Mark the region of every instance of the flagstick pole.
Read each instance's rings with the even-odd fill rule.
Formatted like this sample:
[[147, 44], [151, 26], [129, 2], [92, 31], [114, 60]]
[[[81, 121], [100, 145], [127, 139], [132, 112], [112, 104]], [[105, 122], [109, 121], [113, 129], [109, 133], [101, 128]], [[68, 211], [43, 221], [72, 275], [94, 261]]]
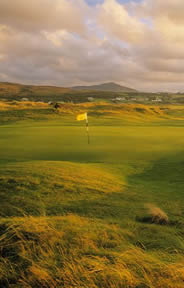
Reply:
[[89, 131], [89, 124], [87, 114], [86, 112], [86, 129], [88, 140], [88, 144], [90, 144], [90, 140]]

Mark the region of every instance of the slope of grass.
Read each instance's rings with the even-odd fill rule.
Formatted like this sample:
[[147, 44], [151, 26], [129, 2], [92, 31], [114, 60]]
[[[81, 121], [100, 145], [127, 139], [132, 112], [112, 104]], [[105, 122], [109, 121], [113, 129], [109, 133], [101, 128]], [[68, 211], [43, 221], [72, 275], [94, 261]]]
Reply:
[[[73, 202], [88, 200], [89, 201], [93, 201], [107, 194], [114, 193], [119, 193], [123, 191], [123, 182], [115, 175], [105, 169], [101, 169], [97, 166], [91, 165], [70, 163], [66, 162], [50, 162], [47, 161], [43, 162], [13, 163], [0, 167], [0, 185], [1, 189], [0, 194], [2, 207], [0, 213], [1, 216], [45, 215], [60, 215], [68, 211]], [[83, 207], [84, 211], [87, 207]]]

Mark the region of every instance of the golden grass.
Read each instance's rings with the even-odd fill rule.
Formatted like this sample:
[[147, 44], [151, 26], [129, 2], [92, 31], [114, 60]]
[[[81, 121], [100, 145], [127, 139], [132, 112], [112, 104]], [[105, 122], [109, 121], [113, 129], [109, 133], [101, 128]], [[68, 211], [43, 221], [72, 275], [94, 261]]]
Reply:
[[[88, 112], [89, 115], [96, 117], [96, 116], [101, 117], [114, 117], [125, 120], [131, 122], [137, 121], [136, 122], [164, 120], [168, 119], [183, 120], [182, 111], [184, 111], [184, 106], [180, 105], [181, 106], [171, 105], [155, 105], [133, 104], [114, 104], [103, 102], [96, 103], [86, 103], [76, 104], [68, 103], [60, 104], [60, 107], [55, 114], [72, 115], [75, 117], [78, 113]], [[25, 101], [23, 102], [16, 101], [8, 102], [4, 102], [0, 101], [0, 111], [5, 110], [13, 110], [36, 109], [50, 109], [54, 111], [52, 106], [51, 106], [46, 103]]]
[[[172, 109], [172, 105], [168, 105], [160, 106], [155, 105], [133, 104], [112, 104], [104, 102], [99, 102], [97, 103], [90, 103], [74, 104], [68, 103], [62, 104], [58, 111], [61, 113], [72, 114], [76, 115], [79, 113], [87, 112], [91, 115], [97, 116], [114, 117], [122, 118], [128, 121], [148, 121], [170, 119], [183, 119], [184, 117], [178, 117], [174, 116], [174, 113], [177, 109], [175, 105]], [[179, 106], [178, 109], [184, 110], [184, 106]], [[171, 114], [173, 111], [173, 115], [169, 115]]]
[[129, 246], [127, 239], [127, 231], [115, 225], [105, 224], [99, 220], [92, 220], [74, 215], [68, 215], [69, 216], [47, 218], [43, 217], [39, 218], [29, 217], [13, 219], [14, 224], [9, 220], [3, 220], [0, 227], [4, 232], [1, 231], [0, 244], [0, 252], [2, 257], [0, 261], [0, 281], [1, 287], [12, 287], [8, 284], [14, 283], [15, 287], [58, 287], [71, 288], [75, 287], [106, 288], [133, 288], [137, 287], [164, 288], [182, 288], [184, 279], [184, 259], [182, 258], [176, 263], [167, 263], [162, 260], [160, 255], [155, 256], [153, 253], [147, 252], [137, 247]]
[[147, 211], [147, 215], [148, 213], [147, 220], [151, 219], [150, 220], [151, 223], [160, 224], [167, 224], [169, 223], [169, 219], [167, 215], [163, 210], [156, 206], [152, 204], [148, 204], [146, 205]]
[[15, 101], [9, 102], [4, 102], [0, 101], [0, 111], [3, 110], [16, 110], [33, 109], [33, 108], [36, 109], [47, 108], [50, 106], [46, 103], [40, 102], [22, 101], [24, 102]]

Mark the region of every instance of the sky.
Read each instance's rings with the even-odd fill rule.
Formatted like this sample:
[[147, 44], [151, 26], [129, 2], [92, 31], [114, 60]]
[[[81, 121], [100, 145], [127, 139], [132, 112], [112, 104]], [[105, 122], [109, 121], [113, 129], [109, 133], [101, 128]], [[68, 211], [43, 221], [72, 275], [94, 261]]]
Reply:
[[[90, 5], [94, 6], [98, 4], [101, 4], [105, 2], [105, 0], [86, 0], [86, 3]], [[122, 4], [127, 3], [132, 1], [130, 0], [117, 0], [118, 3]], [[134, 0], [134, 2], [140, 2], [143, 0]]]
[[80, 85], [90, 85], [107, 82], [114, 82], [143, 91], [184, 91], [184, 19], [183, 15], [184, 5], [184, 0], [82, 0], [33, 0], [29, 1], [21, 0], [0, 0], [0, 81], [4, 81], [40, 85], [54, 85], [65, 87]]

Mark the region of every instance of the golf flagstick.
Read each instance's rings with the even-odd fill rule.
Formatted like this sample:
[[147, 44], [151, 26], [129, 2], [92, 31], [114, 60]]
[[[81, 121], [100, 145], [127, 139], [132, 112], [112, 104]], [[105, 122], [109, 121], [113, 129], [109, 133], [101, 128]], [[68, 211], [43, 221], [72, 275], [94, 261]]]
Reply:
[[88, 140], [88, 144], [90, 144], [89, 128], [88, 118], [87, 111], [86, 113], [78, 114], [76, 118], [77, 121], [82, 121], [86, 120], [86, 131]]
[[88, 144], [90, 144], [90, 140], [89, 129], [89, 125], [87, 113], [86, 114], [86, 129], [88, 140]]

